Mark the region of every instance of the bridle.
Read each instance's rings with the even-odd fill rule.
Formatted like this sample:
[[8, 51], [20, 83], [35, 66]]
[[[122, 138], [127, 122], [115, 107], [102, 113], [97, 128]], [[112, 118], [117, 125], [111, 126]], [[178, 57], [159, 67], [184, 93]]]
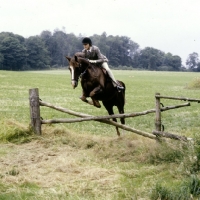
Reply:
[[[87, 68], [82, 72], [78, 78], [78, 79], [83, 77], [83, 76], [86, 72], [88, 68], [88, 65]], [[81, 63], [79, 63], [79, 67], [81, 68]]]
[[[92, 66], [93, 70], [95, 70], [95, 68], [93, 68], [93, 66], [89, 64], [84, 71], [79, 74], [81, 75], [79, 75], [77, 80], [73, 79], [71, 80], [74, 81], [78, 82], [79, 80], [80, 79], [85, 75], [88, 69], [88, 68]], [[80, 71], [82, 68], [82, 64], [78, 62], [78, 67]]]
[[[89, 66], [87, 66], [85, 70], [81, 73], [80, 72], [80, 76], [79, 74], [77, 81], [76, 79], [72, 79], [70, 80], [74, 81], [78, 82], [80, 78], [81, 79], [84, 75], [84, 73], [85, 75], [87, 71]], [[78, 63], [78, 65], [79, 71], [82, 67], [82, 64], [80, 63]]]

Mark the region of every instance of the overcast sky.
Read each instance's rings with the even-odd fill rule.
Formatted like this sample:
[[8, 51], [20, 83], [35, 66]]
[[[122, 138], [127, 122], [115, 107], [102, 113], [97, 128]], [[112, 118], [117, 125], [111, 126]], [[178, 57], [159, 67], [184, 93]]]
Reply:
[[187, 58], [190, 53], [196, 52], [200, 55], [200, 0], [98, 0], [12, 0], [0, 0], [0, 32], [12, 32], [26, 37], [38, 35], [44, 30], [48, 30], [52, 32], [57, 28], [61, 30], [65, 29], [66, 33], [73, 33], [78, 36], [79, 33], [89, 36], [96, 34], [101, 34], [105, 32], [109, 35], [129, 36], [135, 42], [139, 44], [140, 48], [151, 47], [164, 51], [166, 53], [170, 52], [174, 55], [179, 55], [182, 59], [184, 65]]

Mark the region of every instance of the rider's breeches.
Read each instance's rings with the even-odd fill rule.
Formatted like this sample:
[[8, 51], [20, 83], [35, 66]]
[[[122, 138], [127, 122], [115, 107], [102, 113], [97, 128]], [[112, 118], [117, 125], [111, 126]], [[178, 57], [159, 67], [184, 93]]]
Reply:
[[102, 66], [105, 70], [106, 69], [107, 72], [109, 76], [112, 80], [113, 81], [113, 85], [114, 87], [117, 86], [117, 82], [114, 76], [107, 63], [108, 62], [103, 62]]

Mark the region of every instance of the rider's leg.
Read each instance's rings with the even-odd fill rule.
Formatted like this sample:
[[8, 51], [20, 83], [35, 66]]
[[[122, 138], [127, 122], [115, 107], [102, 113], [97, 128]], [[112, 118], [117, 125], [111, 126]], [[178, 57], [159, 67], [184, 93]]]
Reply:
[[104, 62], [102, 65], [103, 68], [106, 69], [107, 72], [109, 76], [112, 80], [113, 86], [118, 88], [119, 89], [123, 89], [125, 88], [121, 86], [116, 80], [114, 76], [107, 63], [108, 62]]

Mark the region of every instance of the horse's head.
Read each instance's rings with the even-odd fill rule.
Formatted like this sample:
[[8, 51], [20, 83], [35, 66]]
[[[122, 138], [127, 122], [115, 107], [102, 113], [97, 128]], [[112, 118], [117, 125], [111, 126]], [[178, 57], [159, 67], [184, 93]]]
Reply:
[[78, 86], [78, 81], [81, 74], [82, 73], [83, 73], [86, 68], [89, 64], [89, 62], [85, 59], [81, 57], [77, 57], [79, 56], [81, 56], [76, 54], [75, 55], [75, 56], [71, 58], [71, 57], [66, 56], [67, 59], [69, 63], [69, 68], [71, 75], [71, 83], [74, 89]]

